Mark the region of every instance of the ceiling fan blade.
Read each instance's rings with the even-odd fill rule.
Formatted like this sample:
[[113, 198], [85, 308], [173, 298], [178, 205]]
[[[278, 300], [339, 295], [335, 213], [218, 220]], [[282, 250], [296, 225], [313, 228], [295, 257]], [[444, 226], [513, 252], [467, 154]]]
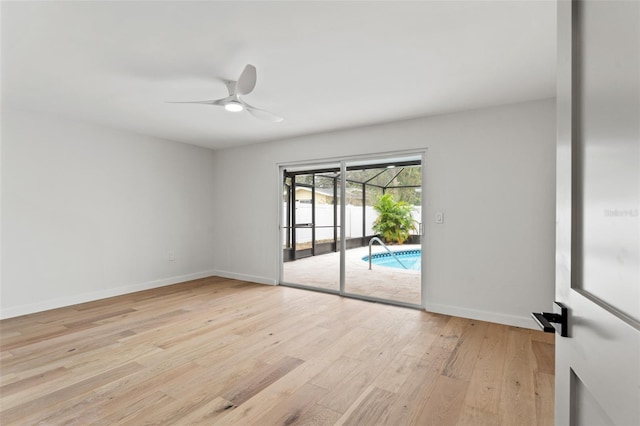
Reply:
[[256, 69], [253, 65], [248, 64], [244, 69], [241, 74], [238, 80], [236, 85], [236, 89], [238, 94], [245, 95], [253, 91], [255, 87], [257, 78]]
[[270, 112], [254, 107], [250, 105], [245, 102], [242, 102], [246, 110], [251, 114], [257, 118], [267, 121], [274, 122], [282, 122], [284, 119]]
[[223, 98], [225, 99], [212, 100], [200, 101], [180, 101], [174, 102], [176, 101], [170, 102], [166, 102], [169, 103], [192, 104], [200, 104], [217, 105], [222, 106], [224, 105], [227, 98]]

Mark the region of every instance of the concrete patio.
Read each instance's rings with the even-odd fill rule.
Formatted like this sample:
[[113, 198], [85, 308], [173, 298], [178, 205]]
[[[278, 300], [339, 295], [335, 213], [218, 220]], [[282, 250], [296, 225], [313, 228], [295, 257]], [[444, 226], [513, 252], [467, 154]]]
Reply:
[[[414, 271], [373, 265], [372, 270], [368, 270], [369, 264], [361, 259], [368, 254], [368, 246], [346, 250], [345, 257], [345, 288], [346, 292], [361, 295], [420, 305], [421, 301], [420, 293], [421, 281], [421, 271]], [[340, 264], [339, 253], [331, 253], [284, 263], [282, 282], [303, 285], [326, 289], [339, 290], [339, 276]], [[420, 245], [389, 246], [392, 251], [421, 249]], [[374, 244], [371, 253], [380, 253], [385, 252], [384, 248]]]

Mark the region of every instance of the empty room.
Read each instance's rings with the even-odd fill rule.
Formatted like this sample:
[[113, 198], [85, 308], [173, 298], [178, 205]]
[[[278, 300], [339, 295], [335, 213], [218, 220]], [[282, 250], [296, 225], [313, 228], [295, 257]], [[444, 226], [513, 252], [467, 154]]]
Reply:
[[4, 425], [120, 424], [227, 425], [640, 425], [640, 248], [640, 3], [633, 1], [550, 0], [454, 1], [1, 1], [0, 422]]

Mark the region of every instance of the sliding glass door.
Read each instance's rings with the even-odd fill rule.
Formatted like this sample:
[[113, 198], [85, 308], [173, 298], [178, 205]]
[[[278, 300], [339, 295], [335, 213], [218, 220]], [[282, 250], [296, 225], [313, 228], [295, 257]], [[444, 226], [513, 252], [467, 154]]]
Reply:
[[339, 165], [327, 165], [323, 167], [300, 170], [283, 170], [283, 200], [282, 207], [283, 265], [281, 282], [289, 284], [310, 287], [337, 293], [340, 291], [340, 214], [340, 202]]
[[346, 162], [345, 227], [347, 231], [345, 258], [345, 279], [344, 292], [372, 299], [417, 305], [421, 304], [421, 257], [422, 168], [420, 159], [399, 159]]
[[283, 246], [281, 284], [314, 289], [364, 299], [411, 306], [421, 306], [422, 266], [421, 224], [422, 220], [422, 154], [408, 156], [348, 161], [309, 167], [282, 167], [283, 190], [281, 224]]

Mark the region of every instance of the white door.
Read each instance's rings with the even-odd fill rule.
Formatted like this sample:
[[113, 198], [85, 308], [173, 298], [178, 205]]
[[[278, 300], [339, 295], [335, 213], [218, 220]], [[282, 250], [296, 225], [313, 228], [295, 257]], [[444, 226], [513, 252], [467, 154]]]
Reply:
[[640, 186], [640, 1], [626, 1], [558, 0], [558, 101], [557, 250], [556, 299], [569, 307], [569, 337], [556, 336], [556, 425], [640, 425], [640, 224], [639, 220]]

